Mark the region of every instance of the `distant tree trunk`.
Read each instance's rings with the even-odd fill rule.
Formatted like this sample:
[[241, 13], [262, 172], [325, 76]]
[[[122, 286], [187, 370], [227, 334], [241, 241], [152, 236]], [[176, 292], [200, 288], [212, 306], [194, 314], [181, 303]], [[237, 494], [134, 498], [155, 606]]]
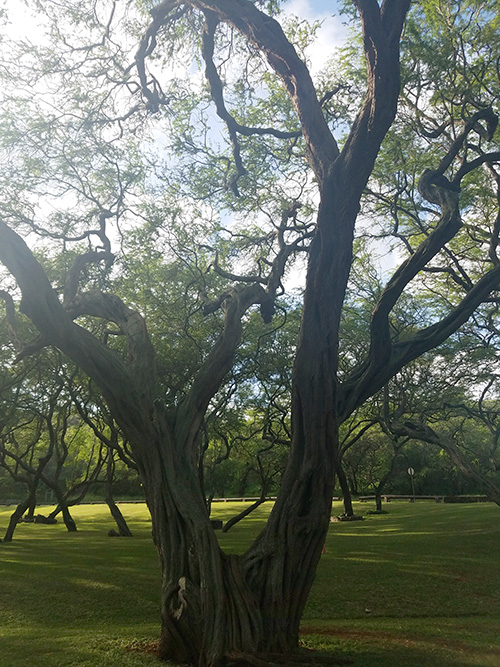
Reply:
[[35, 473], [34, 478], [29, 485], [29, 491], [26, 497], [16, 508], [10, 518], [8, 527], [3, 540], [5, 542], [11, 542], [17, 525], [27, 510], [34, 512], [36, 505], [36, 495], [41, 473], [51, 456], [47, 456], [39, 460], [39, 467]]
[[68, 502], [63, 493], [55, 484], [52, 488], [56, 497], [57, 505], [53, 511], [48, 516], [48, 518], [53, 519], [60, 513], [62, 513], [63, 520], [68, 532], [77, 532], [77, 527], [75, 522], [70, 513]]
[[16, 508], [10, 517], [9, 524], [3, 539], [3, 542], [11, 542], [17, 525], [26, 511], [30, 506], [33, 500], [31, 492]]
[[238, 495], [241, 497], [245, 496], [247, 487], [248, 479], [250, 473], [250, 469], [249, 468], [245, 468], [241, 477], [238, 481]]
[[61, 511], [63, 518], [64, 523], [69, 533], [70, 532], [77, 532], [77, 527], [75, 522], [69, 510], [69, 507], [64, 500], [61, 506]]
[[31, 501], [26, 513], [25, 518], [28, 521], [33, 521], [37, 503], [36, 492], [36, 486], [34, 489], [30, 490], [30, 493]]
[[383, 475], [375, 489], [375, 493], [376, 511], [382, 511], [382, 494], [385, 487], [387, 483], [391, 478], [395, 471], [397, 458], [397, 454], [402, 445], [402, 444], [394, 446], [395, 450], [394, 455], [391, 460], [390, 468], [385, 475]]
[[112, 496], [111, 497], [107, 495], [106, 498], [106, 502], [110, 510], [112, 516], [116, 523], [118, 530], [118, 534], [123, 537], [132, 537], [133, 535], [121, 511], [115, 502]]
[[343, 496], [344, 514], [346, 517], [350, 517], [354, 516], [352, 501], [351, 489], [350, 489], [345, 472], [341, 463], [337, 464], [336, 472], [342, 492]]
[[248, 516], [261, 505], [265, 502], [266, 498], [261, 496], [259, 499], [246, 508], [241, 512], [226, 522], [222, 528], [222, 532], [225, 533], [229, 531], [232, 527], [242, 520]]
[[382, 495], [385, 485], [389, 478], [388, 476], [384, 476], [377, 486], [375, 492], [375, 496], [376, 510], [380, 512], [382, 511]]
[[133, 535], [129, 528], [127, 523], [121, 511], [114, 500], [112, 484], [113, 486], [113, 481], [114, 465], [113, 454], [110, 450], [108, 454], [107, 466], [106, 489], [106, 502], [113, 518], [115, 520], [118, 530], [118, 534], [123, 537], [132, 537]]
[[210, 517], [211, 514], [212, 504], [213, 502], [214, 494], [212, 491], [206, 498], [206, 506], [207, 512]]

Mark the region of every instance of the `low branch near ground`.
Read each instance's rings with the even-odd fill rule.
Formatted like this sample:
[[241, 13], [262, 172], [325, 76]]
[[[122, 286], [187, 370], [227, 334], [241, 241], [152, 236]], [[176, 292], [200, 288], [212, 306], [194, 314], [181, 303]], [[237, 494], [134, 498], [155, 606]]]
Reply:
[[439, 434], [426, 424], [405, 421], [403, 422], [391, 422], [390, 429], [394, 435], [401, 435], [437, 446], [444, 450], [450, 457], [455, 465], [467, 476], [473, 479], [479, 483], [491, 500], [500, 506], [500, 489], [492, 480], [482, 473], [472, 464], [468, 460], [462, 452], [456, 442], [449, 437]]

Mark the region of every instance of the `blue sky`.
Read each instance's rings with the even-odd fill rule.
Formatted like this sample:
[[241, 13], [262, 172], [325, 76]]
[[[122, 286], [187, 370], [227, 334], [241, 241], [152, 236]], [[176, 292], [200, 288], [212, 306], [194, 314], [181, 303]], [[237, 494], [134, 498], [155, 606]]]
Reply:
[[309, 4], [313, 10], [319, 13], [330, 12], [336, 12], [336, 7], [337, 3], [336, 0], [310, 0]]
[[338, 13], [338, 4], [337, 0], [299, 0], [297, 3], [296, 0], [284, 0], [284, 6], [292, 4], [301, 4], [308, 7], [310, 12], [315, 14], [322, 15], [333, 14]]

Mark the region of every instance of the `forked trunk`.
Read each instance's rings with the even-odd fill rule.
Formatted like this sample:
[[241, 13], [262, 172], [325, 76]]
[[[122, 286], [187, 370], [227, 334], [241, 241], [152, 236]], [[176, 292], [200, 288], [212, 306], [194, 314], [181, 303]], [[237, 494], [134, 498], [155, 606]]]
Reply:
[[[245, 664], [244, 655], [287, 654], [297, 649], [300, 621], [315, 575], [330, 521], [339, 422], [336, 413], [336, 323], [330, 310], [318, 308], [315, 303], [315, 321], [303, 329], [294, 375], [293, 396], [293, 438], [289, 461], [280, 492], [266, 527], [262, 534], [242, 557], [222, 554], [210, 524], [202, 492], [199, 488], [195, 463], [181, 458], [179, 444], [158, 448], [160, 461], [147, 467], [156, 473], [144, 481], [153, 518], [154, 534], [163, 570], [161, 657], [207, 667], [221, 666], [229, 655]], [[333, 302], [342, 300], [337, 294]]]
[[[285, 478], [281, 501], [277, 502], [269, 525], [259, 540], [243, 555], [228, 555], [221, 551], [206, 508], [205, 499], [199, 484], [196, 461], [185, 454], [191, 448], [176, 438], [176, 434], [186, 432], [177, 420], [174, 428], [158, 415], [148, 438], [148, 449], [141, 452], [149, 458], [138, 463], [152, 517], [154, 539], [159, 556], [162, 574], [161, 601], [162, 626], [159, 651], [161, 658], [202, 667], [219, 667], [231, 658], [245, 665], [244, 656], [277, 652], [286, 654], [297, 648], [300, 619], [310, 590], [329, 524], [331, 505], [333, 466], [324, 456], [318, 432], [310, 429], [307, 442], [296, 448], [297, 454]], [[310, 454], [326, 462], [317, 473], [317, 466], [307, 460]], [[326, 434], [324, 420], [320, 420], [323, 442]], [[302, 452], [307, 455], [300, 463]]]
[[57, 486], [52, 486], [53, 489], [56, 496], [57, 503], [58, 503], [56, 507], [48, 516], [49, 519], [53, 519], [60, 513], [62, 514], [63, 520], [68, 532], [77, 532], [77, 527], [75, 522], [70, 512], [68, 503], [63, 494]]
[[245, 664], [244, 656], [274, 653], [287, 654], [297, 649], [301, 616], [311, 587], [329, 523], [331, 498], [326, 481], [316, 479], [315, 483], [323, 484], [326, 492], [318, 509], [311, 504], [312, 480], [304, 478], [294, 485], [295, 501], [290, 497], [291, 508], [285, 502], [275, 514], [272, 530], [266, 530], [265, 537], [242, 556], [228, 555], [221, 551], [207, 514], [201, 512], [203, 497], [182, 499], [186, 481], [179, 480], [174, 489], [167, 473], [162, 484], [159, 479], [153, 511], [153, 534], [160, 558], [162, 573], [161, 607], [162, 625], [159, 654], [161, 658], [206, 667], [218, 667], [231, 657], [239, 664]]

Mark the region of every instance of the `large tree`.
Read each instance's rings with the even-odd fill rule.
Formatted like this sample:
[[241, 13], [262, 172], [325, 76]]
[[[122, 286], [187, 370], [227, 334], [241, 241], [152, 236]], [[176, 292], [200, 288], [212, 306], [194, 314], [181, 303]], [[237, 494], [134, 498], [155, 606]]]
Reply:
[[[152, 16], [139, 41], [134, 65], [129, 64], [130, 34], [120, 42], [120, 30], [132, 25], [133, 3], [92, 3], [90, 10], [71, 3], [36, 3], [52, 27], [39, 52], [27, 47], [23, 57], [9, 57], [5, 75], [23, 77], [24, 87], [7, 97], [9, 113], [2, 117], [4, 140], [14, 166], [0, 180], [6, 192], [0, 231], [0, 258], [22, 292], [21, 308], [41, 333], [30, 350], [50, 343], [71, 358], [96, 383], [130, 446], [144, 486], [162, 569], [160, 657], [214, 667], [231, 660], [261, 665], [266, 653], [281, 661], [297, 647], [299, 624], [328, 529], [341, 423], [407, 363], [441, 343], [459, 328], [499, 284], [497, 171], [500, 154], [489, 146], [496, 129], [493, 34], [487, 27], [495, 11], [494, 2], [416, 3], [405, 34], [404, 94], [400, 97], [400, 41], [411, 0], [354, 0], [347, 4], [361, 29], [365, 71], [354, 70], [351, 81], [326, 77], [316, 85], [302, 55], [312, 34], [292, 21], [286, 32], [276, 16], [277, 3], [246, 0], [167, 0], [148, 4]], [[292, 384], [290, 455], [279, 494], [264, 531], [241, 557], [221, 552], [208, 516], [198, 473], [199, 441], [205, 415], [233, 365], [250, 309], [258, 305], [265, 322], [271, 322], [287, 263], [307, 247], [308, 259], [300, 333], [295, 349]], [[193, 275], [182, 293], [186, 300], [199, 287], [198, 305], [188, 317], [212, 316], [205, 341], [194, 340], [196, 362], [181, 391], [169, 391], [163, 377], [178, 336], [173, 331], [158, 360], [154, 350], [161, 336], [150, 316], [151, 337], [141, 310], [139, 289], [125, 301], [112, 291], [113, 244], [123, 237], [131, 212], [146, 221], [142, 233], [145, 269], [162, 249], [159, 232], [170, 221], [170, 248]], [[393, 216], [393, 232], [407, 256], [379, 293], [369, 323], [369, 348], [349, 351], [340, 345], [342, 310], [352, 265], [356, 226], [369, 177], [373, 196], [364, 207], [359, 227], [375, 229], [374, 215]], [[444, 295], [439, 308], [427, 307], [403, 330], [392, 327], [392, 314], [405, 290], [411, 290], [427, 266]], [[455, 256], [454, 238], [459, 238], [467, 215], [482, 230], [482, 241], [466, 260], [467, 280]], [[65, 279], [54, 284], [53, 251], [40, 262], [29, 248], [33, 234], [47, 234], [64, 253]], [[202, 61], [207, 84], [192, 95], [186, 78], [167, 72], [168, 60], [177, 56], [191, 62], [194, 81]], [[164, 270], [154, 274], [150, 292], [161, 304], [177, 277]], [[145, 132], [151, 127], [162, 157], [139, 188], [137, 182], [154, 160], [145, 149]], [[463, 291], [447, 299], [445, 277], [459, 283]], [[51, 215], [40, 201], [42, 195], [66, 211]], [[404, 150], [407, 133], [420, 159], [411, 161]], [[136, 203], [148, 187], [154, 194], [142, 208]], [[67, 251], [70, 243], [88, 243], [81, 253]], [[401, 131], [398, 151], [391, 150], [397, 130]], [[163, 137], [158, 128], [168, 126], [175, 135]], [[193, 243], [190, 263], [186, 258], [187, 238]], [[388, 151], [378, 154], [389, 130]], [[126, 270], [131, 255], [115, 262]], [[420, 180], [413, 170], [426, 167]], [[224, 125], [228, 141], [218, 137]], [[465, 42], [476, 31], [474, 46]], [[164, 209], [157, 203], [166, 191]], [[483, 257], [478, 252], [492, 239]]]

